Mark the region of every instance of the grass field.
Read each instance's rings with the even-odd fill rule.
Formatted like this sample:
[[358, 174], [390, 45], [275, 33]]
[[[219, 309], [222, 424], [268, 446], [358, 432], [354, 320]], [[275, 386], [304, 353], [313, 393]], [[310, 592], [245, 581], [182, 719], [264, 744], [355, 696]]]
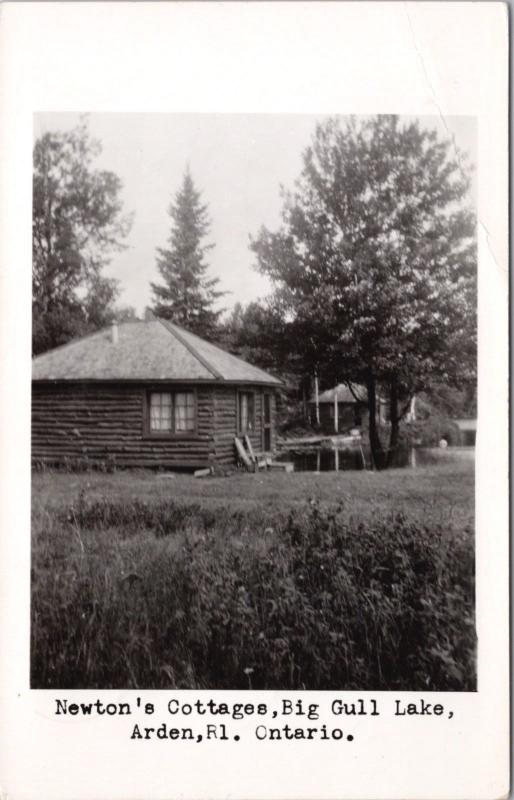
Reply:
[[125, 501], [139, 500], [149, 502], [168, 500], [199, 502], [207, 508], [228, 507], [243, 511], [259, 509], [263, 514], [274, 514], [294, 506], [301, 506], [314, 497], [327, 507], [343, 503], [350, 512], [358, 516], [395, 511], [404, 511], [417, 517], [440, 515], [441, 522], [456, 521], [460, 528], [474, 524], [474, 464], [469, 460], [415, 469], [394, 469], [382, 472], [365, 472], [357, 471], [285, 474], [280, 472], [261, 472], [255, 475], [240, 473], [227, 478], [196, 479], [190, 475], [177, 473], [161, 474], [143, 470], [122, 471], [111, 474], [94, 472], [74, 474], [54, 472], [35, 473], [33, 477], [34, 511], [39, 507], [58, 508], [69, 502], [83, 490], [90, 499], [110, 498]]
[[188, 475], [161, 475], [139, 470], [109, 474], [42, 472], [33, 475], [32, 568], [32, 686], [42, 688], [148, 688], [469, 689], [474, 689], [474, 480], [472, 460], [434, 466], [375, 473], [356, 472], [237, 475], [225, 478], [196, 479]]

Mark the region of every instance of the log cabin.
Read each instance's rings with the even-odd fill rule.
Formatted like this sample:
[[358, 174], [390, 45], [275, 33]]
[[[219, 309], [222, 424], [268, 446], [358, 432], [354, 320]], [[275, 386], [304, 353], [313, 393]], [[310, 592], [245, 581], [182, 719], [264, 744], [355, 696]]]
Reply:
[[164, 467], [170, 469], [192, 469], [236, 463], [235, 437], [249, 437], [254, 450], [271, 454], [275, 446], [276, 392], [281, 383], [277, 378], [166, 320], [154, 319], [116, 324], [35, 357], [32, 366], [32, 461], [39, 464], [107, 463], [125, 467]]

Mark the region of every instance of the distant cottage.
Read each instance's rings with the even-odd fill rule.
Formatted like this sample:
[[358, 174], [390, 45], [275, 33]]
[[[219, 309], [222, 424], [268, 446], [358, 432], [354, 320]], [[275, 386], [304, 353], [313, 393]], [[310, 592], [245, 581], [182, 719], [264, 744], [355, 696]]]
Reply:
[[275, 442], [275, 395], [281, 381], [168, 321], [155, 319], [123, 323], [71, 342], [34, 358], [32, 374], [32, 457], [34, 461], [57, 464], [65, 461], [86, 460], [92, 463], [110, 461], [122, 466], [162, 467], [182, 469], [193, 469], [218, 464], [233, 464], [236, 460], [234, 437], [247, 435], [256, 451], [272, 452]]
[[476, 418], [461, 418], [453, 420], [460, 432], [460, 442], [462, 446], [471, 447], [475, 447], [476, 441], [477, 422]]
[[[322, 430], [327, 433], [345, 432], [353, 428], [358, 428], [367, 423], [369, 416], [368, 412], [367, 393], [366, 387], [359, 384], [352, 384], [352, 389], [346, 384], [341, 383], [334, 387], [320, 393], [317, 401], [319, 412], [319, 423]], [[377, 396], [377, 410], [378, 416], [377, 421], [383, 424], [388, 420], [388, 405], [386, 401]], [[309, 403], [309, 408], [311, 424], [317, 424], [317, 418], [316, 399], [313, 395]]]

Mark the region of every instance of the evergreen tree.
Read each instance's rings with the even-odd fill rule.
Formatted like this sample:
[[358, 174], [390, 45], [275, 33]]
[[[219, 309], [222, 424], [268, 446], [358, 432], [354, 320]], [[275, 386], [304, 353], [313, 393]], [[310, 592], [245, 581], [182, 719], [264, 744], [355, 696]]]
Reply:
[[208, 277], [208, 266], [205, 261], [205, 254], [215, 245], [202, 243], [211, 228], [206, 205], [202, 204], [200, 194], [196, 189], [188, 168], [181, 186], [169, 208], [169, 214], [173, 222], [167, 249], [158, 248], [157, 266], [163, 280], [162, 284], [151, 284], [154, 296], [153, 310], [156, 315], [170, 320], [207, 339], [215, 339], [218, 326], [218, 319], [223, 310], [215, 310], [214, 306], [217, 300], [226, 293], [217, 289], [220, 279]]

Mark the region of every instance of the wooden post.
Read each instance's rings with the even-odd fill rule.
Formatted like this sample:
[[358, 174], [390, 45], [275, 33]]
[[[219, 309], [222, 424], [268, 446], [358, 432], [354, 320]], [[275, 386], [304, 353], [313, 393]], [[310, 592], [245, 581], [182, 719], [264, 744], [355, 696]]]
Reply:
[[316, 372], [314, 377], [315, 393], [315, 410], [316, 422], [318, 426], [320, 423], [319, 399], [319, 385], [318, 376]]
[[411, 399], [409, 414], [409, 421], [413, 422], [416, 421], [416, 412], [415, 408], [416, 404], [416, 397], [414, 394]]
[[319, 473], [320, 471], [320, 462], [321, 450], [318, 446], [317, 453], [317, 459], [316, 472]]
[[339, 471], [339, 450], [336, 444], [334, 451], [335, 462], [334, 467], [335, 465], [335, 471]]
[[366, 470], [367, 468], [366, 461], [362, 444], [360, 444], [360, 448], [361, 458], [362, 456], [363, 469]]
[[338, 433], [338, 397], [337, 384], [334, 390], [334, 429], [335, 433]]

